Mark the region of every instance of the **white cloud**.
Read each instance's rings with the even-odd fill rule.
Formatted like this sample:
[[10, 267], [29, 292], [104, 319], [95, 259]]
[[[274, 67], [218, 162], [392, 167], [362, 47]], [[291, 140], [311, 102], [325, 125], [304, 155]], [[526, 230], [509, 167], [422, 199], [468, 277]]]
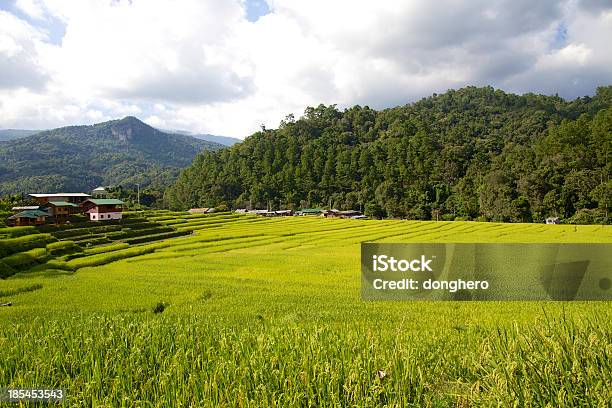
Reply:
[[17, 8], [30, 17], [37, 20], [41, 20], [44, 19], [46, 14], [45, 7], [41, 0], [17, 0], [15, 4]]
[[[384, 107], [407, 103], [451, 87], [489, 84], [511, 91], [557, 93], [570, 98], [593, 92], [595, 86], [612, 83], [612, 56], [608, 43], [612, 35], [612, 9], [608, 2], [595, 0], [534, 1], [520, 0], [429, 1], [268, 0], [272, 12], [251, 23], [246, 20], [243, 1], [185, 0], [178, 3], [167, 0], [28, 0], [16, 5], [30, 17], [40, 19], [48, 15], [65, 23], [65, 34], [60, 45], [50, 45], [44, 30], [0, 10], [0, 73], [9, 73], [0, 80], [0, 127], [48, 127], [135, 115], [156, 126], [243, 137], [258, 129], [261, 123], [273, 128], [288, 113], [300, 115], [307, 105], [338, 103], [341, 107], [356, 104]], [[568, 31], [564, 38], [557, 38], [560, 25]]]

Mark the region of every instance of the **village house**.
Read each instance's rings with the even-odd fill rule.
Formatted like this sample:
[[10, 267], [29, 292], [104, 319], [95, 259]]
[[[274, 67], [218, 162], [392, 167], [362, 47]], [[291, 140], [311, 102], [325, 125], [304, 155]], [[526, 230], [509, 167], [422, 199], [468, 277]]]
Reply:
[[549, 217], [545, 219], [546, 224], [560, 224], [560, 218], [558, 217]]
[[332, 209], [325, 212], [324, 215], [326, 218], [350, 218], [357, 219], [366, 218], [359, 211], [353, 210], [340, 211], [336, 209]]
[[49, 216], [53, 217], [56, 223], [61, 223], [67, 221], [68, 217], [74, 214], [77, 214], [81, 212], [80, 206], [74, 203], [65, 201], [49, 201], [40, 206], [40, 209], [47, 212]]
[[304, 208], [296, 213], [296, 215], [301, 216], [311, 215], [316, 216], [321, 215], [323, 212], [323, 210], [319, 208]]
[[95, 221], [100, 221], [121, 220], [124, 202], [117, 199], [91, 199], [91, 198], [84, 201], [81, 205], [83, 212], [84, 213], [89, 215], [90, 220]]
[[193, 208], [188, 210], [189, 213], [192, 214], [199, 214], [214, 213], [215, 209], [213, 208], [208, 208], [204, 207], [206, 208]]
[[39, 210], [40, 208], [40, 206], [18, 206], [16, 207], [12, 207], [11, 212], [12, 210], [13, 214], [16, 214], [23, 211], [28, 211]]
[[40, 225], [44, 224], [49, 216], [48, 212], [37, 209], [28, 209], [16, 213], [8, 218], [10, 225], [17, 226], [21, 226]]
[[92, 196], [82, 193], [53, 193], [51, 194], [29, 194], [39, 205], [43, 205], [51, 201], [58, 202], [66, 202], [75, 204], [79, 205]]

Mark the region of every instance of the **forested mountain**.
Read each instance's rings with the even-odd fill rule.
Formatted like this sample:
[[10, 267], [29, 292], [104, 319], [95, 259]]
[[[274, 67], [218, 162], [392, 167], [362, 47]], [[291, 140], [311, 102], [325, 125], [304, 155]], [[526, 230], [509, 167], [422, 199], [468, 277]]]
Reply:
[[287, 117], [277, 129], [259, 131], [231, 148], [199, 155], [191, 167], [184, 170], [172, 188], [166, 192], [166, 201], [172, 208], [226, 204], [232, 207], [299, 207], [328, 206], [344, 209], [364, 207], [366, 214], [417, 219], [481, 219], [505, 221], [542, 221], [545, 217], [557, 215], [567, 222], [609, 222], [608, 208], [611, 204], [612, 87], [599, 88], [595, 96], [566, 101], [559, 97], [530, 94], [515, 95], [491, 88], [468, 87], [429, 97], [413, 104], [379, 111], [359, 106], [340, 111], [334, 106], [309, 107], [302, 118]]
[[40, 132], [40, 130], [35, 130], [15, 129], [0, 129], [0, 142], [5, 141], [17, 139], [29, 136]]
[[179, 173], [180, 169], [189, 165], [200, 151], [218, 149], [224, 146], [183, 135], [167, 134], [151, 127], [133, 117], [87, 126], [72, 126], [45, 131], [20, 139], [0, 143], [0, 194], [27, 192], [88, 191], [98, 186], [132, 185], [137, 182], [142, 186], [151, 186], [162, 188], [170, 184]]

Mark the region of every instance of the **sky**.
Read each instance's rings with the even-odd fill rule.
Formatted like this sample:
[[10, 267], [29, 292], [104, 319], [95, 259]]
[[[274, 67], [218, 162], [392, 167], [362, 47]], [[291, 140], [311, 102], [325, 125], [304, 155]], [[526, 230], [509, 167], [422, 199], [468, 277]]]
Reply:
[[594, 94], [597, 86], [612, 85], [612, 0], [436, 0], [189, 0], [0, 0], [0, 128], [42, 129], [77, 124], [90, 124], [134, 115], [152, 126], [243, 138], [264, 126], [274, 129], [289, 113], [299, 117], [307, 106], [336, 103], [342, 109], [357, 104], [378, 109], [406, 104], [451, 88], [490, 85], [508, 92], [556, 94], [568, 99]]

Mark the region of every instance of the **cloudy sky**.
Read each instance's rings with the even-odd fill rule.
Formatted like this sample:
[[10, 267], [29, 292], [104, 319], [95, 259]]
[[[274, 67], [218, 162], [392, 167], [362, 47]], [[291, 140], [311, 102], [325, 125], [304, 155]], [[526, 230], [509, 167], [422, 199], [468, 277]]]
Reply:
[[306, 106], [322, 103], [345, 107], [358, 104], [381, 108], [408, 103], [437, 92], [469, 85], [490, 85], [511, 92], [557, 93], [567, 99], [593, 94], [597, 85], [612, 85], [612, 0], [569, 0], [565, 1], [529, 0], [367, 0], [0, 0], [0, 128], [47, 128], [73, 124], [90, 124], [132, 114], [157, 127], [243, 137], [257, 130], [261, 124], [274, 128], [290, 112], [300, 117]]

